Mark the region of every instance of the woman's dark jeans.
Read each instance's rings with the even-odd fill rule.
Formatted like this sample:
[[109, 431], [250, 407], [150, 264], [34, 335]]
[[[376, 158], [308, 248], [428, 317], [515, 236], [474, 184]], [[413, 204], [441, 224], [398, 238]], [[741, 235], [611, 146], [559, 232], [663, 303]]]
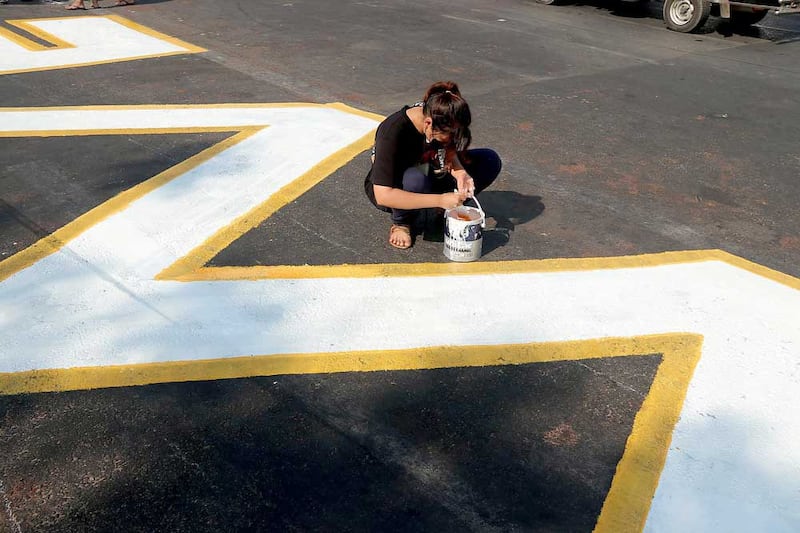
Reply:
[[[487, 148], [467, 150], [462, 164], [469, 175], [473, 178], [476, 195], [493, 183], [499, 174], [502, 167], [501, 159], [495, 151]], [[418, 193], [434, 193], [439, 194], [455, 190], [456, 186], [455, 179], [448, 174], [440, 177], [436, 176], [428, 176], [415, 166], [406, 170], [404, 174], [402, 188], [406, 191]], [[398, 224], [411, 224], [418, 210], [393, 209], [392, 210], [392, 222]]]

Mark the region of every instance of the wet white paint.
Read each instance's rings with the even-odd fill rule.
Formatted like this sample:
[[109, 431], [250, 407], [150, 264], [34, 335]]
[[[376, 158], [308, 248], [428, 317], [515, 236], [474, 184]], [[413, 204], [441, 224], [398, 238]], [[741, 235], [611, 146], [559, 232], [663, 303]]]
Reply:
[[123, 60], [179, 53], [190, 53], [198, 50], [182, 46], [176, 41], [171, 42], [137, 30], [106, 17], [88, 16], [53, 19], [33, 19], [24, 21], [29, 25], [47, 32], [72, 46], [68, 48], [56, 48], [41, 50], [29, 50], [19, 44], [0, 35], [0, 73], [57, 68]]
[[[705, 336], [702, 356], [695, 373], [648, 518], [646, 531], [800, 531], [800, 418], [795, 415], [800, 398], [800, 291], [719, 261], [593, 271], [426, 277], [190, 282], [153, 281], [153, 276], [327, 155], [353, 142], [375, 125], [373, 121], [329, 108], [241, 109], [181, 109], [167, 117], [159, 110], [0, 113], [0, 129], [109, 128], [157, 127], [163, 123], [200, 126], [262, 122], [270, 127], [151, 193], [79, 236], [63, 249], [0, 283], [0, 372], [36, 369], [214, 358], [255, 354], [275, 354], [558, 341], [690, 331]], [[480, 305], [453, 305], [467, 295]]]

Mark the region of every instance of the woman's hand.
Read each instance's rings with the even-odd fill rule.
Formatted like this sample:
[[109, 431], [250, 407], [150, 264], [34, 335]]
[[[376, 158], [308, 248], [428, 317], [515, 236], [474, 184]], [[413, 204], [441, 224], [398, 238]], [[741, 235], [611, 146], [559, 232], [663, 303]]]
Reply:
[[464, 169], [460, 169], [456, 170], [452, 170], [451, 175], [455, 178], [458, 192], [464, 194], [466, 198], [472, 197], [475, 192], [475, 188], [474, 181]]
[[451, 193], [444, 193], [440, 195], [440, 202], [439, 206], [445, 210], [450, 209], [457, 207], [462, 204], [467, 197], [466, 195], [460, 192], [456, 191]]

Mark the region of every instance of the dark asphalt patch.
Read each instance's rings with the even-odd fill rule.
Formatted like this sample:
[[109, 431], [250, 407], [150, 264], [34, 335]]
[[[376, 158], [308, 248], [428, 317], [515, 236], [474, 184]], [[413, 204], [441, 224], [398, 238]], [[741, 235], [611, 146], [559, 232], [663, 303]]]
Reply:
[[215, 531], [230, 530], [313, 531], [591, 531], [599, 514], [634, 420], [661, 360], [659, 354], [504, 366], [271, 377], [1, 397], [0, 470], [6, 509], [0, 524], [13, 518], [24, 531]]
[[3, 174], [0, 180], [0, 259], [8, 257], [38, 241], [114, 196], [152, 177], [232, 135], [233, 133], [216, 133], [139, 135], [134, 134], [75, 137], [48, 137], [6, 138], [2, 140]]
[[296, 96], [274, 85], [222, 66], [210, 60], [203, 54], [177, 55], [45, 71], [0, 75], [0, 91], [3, 107], [77, 106], [82, 105], [135, 105], [235, 103], [253, 103], [297, 101]]
[[[448, 262], [443, 253], [443, 218], [436, 216], [432, 210], [422, 210], [415, 224], [415, 246], [408, 250], [399, 251], [388, 244], [390, 215], [375, 208], [364, 194], [363, 181], [369, 167], [369, 156], [366, 151], [299, 197], [282, 208], [221, 251], [208, 262], [206, 266], [314, 265]], [[502, 182], [480, 194], [479, 200], [487, 215], [487, 228], [483, 235], [482, 256], [485, 260], [530, 259], [519, 247], [503, 250], [517, 226], [531, 222], [543, 212], [545, 207], [540, 198], [534, 195], [528, 196], [506, 189]]]

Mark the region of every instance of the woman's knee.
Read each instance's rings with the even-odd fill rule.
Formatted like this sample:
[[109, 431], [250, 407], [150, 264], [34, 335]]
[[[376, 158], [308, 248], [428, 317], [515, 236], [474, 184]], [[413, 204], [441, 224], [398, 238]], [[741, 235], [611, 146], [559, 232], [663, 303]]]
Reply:
[[499, 174], [502, 168], [502, 160], [497, 152], [489, 148], [473, 149], [474, 155], [470, 153], [468, 155], [474, 159], [477, 166], [481, 167], [481, 170], [487, 174], [495, 176]]
[[498, 176], [502, 168], [502, 160], [497, 152], [488, 148], [481, 148], [467, 151], [467, 158], [470, 162], [465, 165], [466, 169], [476, 182], [476, 190], [482, 190], [489, 186]]
[[405, 170], [403, 177], [403, 190], [411, 192], [423, 193], [430, 192], [430, 185], [429, 180], [425, 174], [417, 168], [413, 167]]

